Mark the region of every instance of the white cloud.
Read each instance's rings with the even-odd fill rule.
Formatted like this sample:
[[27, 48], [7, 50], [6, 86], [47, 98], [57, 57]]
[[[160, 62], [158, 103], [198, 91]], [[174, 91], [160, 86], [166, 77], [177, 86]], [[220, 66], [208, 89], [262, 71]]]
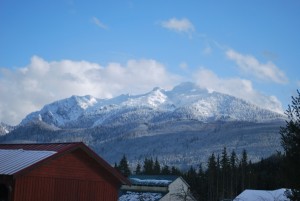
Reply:
[[236, 62], [236, 63], [241, 70], [246, 73], [251, 74], [258, 78], [262, 80], [272, 81], [280, 84], [284, 84], [288, 82], [288, 79], [284, 73], [274, 64], [270, 61], [264, 64], [259, 62], [256, 58], [250, 55], [244, 55], [237, 52], [231, 49], [230, 49], [226, 51], [226, 56], [230, 59]]
[[[126, 64], [116, 63], [110, 63], [104, 66], [98, 64], [85, 61], [76, 61], [66, 60], [49, 62], [37, 56], [33, 56], [29, 64], [25, 67], [12, 69], [4, 68], [0, 68], [0, 120], [13, 125], [18, 124], [28, 113], [41, 109], [44, 105], [54, 101], [76, 95], [91, 95], [100, 98], [110, 98], [125, 93], [137, 94], [146, 92], [157, 86], [167, 89], [171, 88], [182, 81], [192, 78], [186, 78], [173, 74], [167, 71], [164, 65], [154, 60], [148, 60], [144, 59], [138, 60], [129, 60]], [[273, 96], [267, 96], [259, 92], [254, 89], [250, 80], [238, 78], [231, 78], [227, 79], [221, 78], [213, 72], [207, 69], [203, 68], [195, 72], [191, 72], [193, 79], [199, 86], [207, 88], [211, 91], [216, 91], [239, 97], [264, 108], [279, 112], [283, 111], [281, 104], [277, 98]], [[180, 66], [184, 69], [188, 68], [187, 63], [183, 62]]]
[[96, 17], [93, 17], [92, 20], [93, 23], [99, 27], [106, 30], [108, 29], [108, 26], [106, 25], [102, 22]]
[[186, 18], [180, 19], [172, 18], [166, 21], [162, 21], [161, 24], [162, 27], [169, 29], [173, 31], [182, 32], [190, 33], [194, 31], [194, 25]]
[[92, 63], [85, 61], [74, 61], [66, 60], [49, 62], [35, 55], [28, 66], [21, 68], [14, 69], [0, 68], [0, 120], [10, 124], [17, 124], [29, 113], [40, 109], [44, 105], [57, 100], [75, 95], [92, 95], [99, 98], [107, 98], [125, 93], [143, 93], [150, 90], [156, 86], [167, 88], [171, 88], [176, 83], [180, 82], [180, 77], [169, 73], [162, 64], [154, 60], [130, 60], [124, 65], [117, 63], [110, 63], [106, 66], [101, 66], [96, 63]]
[[213, 72], [202, 67], [199, 71], [194, 74], [194, 78], [196, 83], [201, 87], [206, 88], [210, 91], [215, 91], [231, 95], [245, 100], [251, 103], [266, 109], [269, 109], [276, 112], [283, 113], [282, 105], [278, 99], [274, 96], [267, 96], [259, 92], [254, 89], [250, 80], [235, 78], [224, 79], [219, 77]]

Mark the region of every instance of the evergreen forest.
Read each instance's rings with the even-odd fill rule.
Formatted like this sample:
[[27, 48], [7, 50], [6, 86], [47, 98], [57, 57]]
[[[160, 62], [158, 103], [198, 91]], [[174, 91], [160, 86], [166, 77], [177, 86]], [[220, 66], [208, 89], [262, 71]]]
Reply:
[[232, 200], [243, 191], [246, 189], [271, 190], [282, 188], [292, 189], [286, 192], [287, 197], [292, 201], [300, 201], [300, 92], [297, 91], [298, 96], [292, 97], [292, 101], [286, 112], [288, 119], [285, 127], [281, 127], [280, 131], [281, 139], [281, 144], [284, 150], [284, 154], [279, 152], [267, 158], [262, 159], [258, 162], [252, 163], [248, 158], [246, 150], [237, 154], [233, 149], [229, 154], [225, 146], [220, 156], [212, 152], [205, 165], [200, 163], [198, 167], [190, 167], [188, 171], [182, 171], [175, 167], [170, 167], [167, 165], [161, 165], [157, 159], [149, 158], [145, 158], [143, 164], [138, 164], [134, 172], [130, 171], [125, 154], [119, 164], [114, 165], [123, 175], [128, 176], [132, 174], [159, 175], [173, 175], [182, 176], [190, 186], [191, 192], [198, 201], [218, 201], [226, 199]]

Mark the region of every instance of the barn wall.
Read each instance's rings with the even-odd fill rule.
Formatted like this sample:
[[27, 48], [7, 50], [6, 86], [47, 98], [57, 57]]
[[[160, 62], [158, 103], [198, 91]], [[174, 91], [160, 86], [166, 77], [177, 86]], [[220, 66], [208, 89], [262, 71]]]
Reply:
[[117, 201], [118, 192], [110, 187], [106, 182], [102, 181], [93, 181], [73, 179], [48, 178], [44, 177], [22, 177], [16, 182], [15, 191], [14, 201], [72, 201]]
[[17, 178], [15, 184], [14, 201], [92, 201], [117, 201], [118, 197], [118, 191], [119, 185], [117, 181], [97, 163], [84, 152], [80, 150], [78, 150], [55, 159], [53, 161], [46, 163], [25, 175]]

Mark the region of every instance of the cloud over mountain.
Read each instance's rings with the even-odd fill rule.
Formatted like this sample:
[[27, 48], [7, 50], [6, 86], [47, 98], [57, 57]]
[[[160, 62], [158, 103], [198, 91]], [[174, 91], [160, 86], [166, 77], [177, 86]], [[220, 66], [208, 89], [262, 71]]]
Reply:
[[249, 74], [253, 75], [258, 78], [264, 80], [271, 81], [276, 83], [283, 84], [288, 82], [288, 78], [286, 76], [275, 64], [270, 61], [266, 62], [268, 63], [263, 63], [259, 62], [256, 58], [250, 55], [244, 55], [237, 52], [231, 49], [230, 49], [226, 51], [226, 55], [229, 59], [233, 60], [242, 71]]
[[10, 70], [3, 68], [0, 72], [0, 91], [1, 95], [0, 106], [0, 121], [4, 121], [11, 124], [17, 124], [26, 115], [30, 112], [40, 109], [44, 104], [73, 95], [91, 95], [101, 98], [107, 98], [115, 96], [125, 92], [128, 93], [141, 93], [151, 89], [155, 86], [159, 86], [169, 88], [179, 81], [179, 77], [168, 72], [162, 64], [154, 60], [129, 60], [126, 64], [114, 63], [110, 63], [105, 66], [101, 66], [98, 64], [85, 61], [76, 61], [66, 60], [49, 62], [37, 56], [33, 56], [29, 65], [25, 67]]
[[250, 80], [238, 78], [231, 78], [225, 79], [220, 77], [210, 70], [204, 68], [200, 68], [194, 75], [197, 84], [201, 87], [206, 88], [211, 91], [216, 91], [234, 96], [248, 101], [249, 102], [264, 108], [280, 113], [283, 111], [282, 106], [279, 100], [274, 96], [267, 96], [259, 92], [254, 89]]
[[250, 80], [244, 79], [238, 77], [230, 78], [222, 78], [213, 71], [203, 68], [194, 71], [184, 77], [169, 71], [168, 68], [158, 61], [151, 59], [128, 60], [125, 64], [113, 62], [103, 66], [99, 64], [86, 61], [74, 61], [70, 60], [52, 61], [47, 61], [42, 58], [37, 56], [33, 56], [29, 64], [25, 67], [12, 69], [4, 68], [0, 68], [0, 121], [13, 125], [17, 124], [29, 113], [40, 109], [45, 104], [74, 95], [91, 95], [98, 98], [110, 98], [121, 94], [128, 93], [135, 94], [144, 93], [155, 87], [160, 87], [165, 89], [169, 89], [185, 80], [194, 82], [204, 88], [238, 97], [246, 100], [261, 107], [282, 113], [282, 107], [280, 101], [274, 96], [267, 96], [254, 89]]

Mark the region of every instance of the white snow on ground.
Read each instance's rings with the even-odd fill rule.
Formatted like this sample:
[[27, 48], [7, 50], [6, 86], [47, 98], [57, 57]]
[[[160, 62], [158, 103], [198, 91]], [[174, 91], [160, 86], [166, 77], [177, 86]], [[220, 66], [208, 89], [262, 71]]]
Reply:
[[278, 189], [276, 190], [271, 191], [263, 190], [246, 190], [244, 191], [233, 200], [234, 201], [289, 201], [289, 199], [284, 195], [284, 191], [285, 193], [286, 189]]
[[128, 191], [128, 192], [120, 197], [118, 201], [141, 201], [139, 200], [148, 201], [156, 201], [162, 198], [162, 194], [158, 193], [140, 192], [132, 192]]

